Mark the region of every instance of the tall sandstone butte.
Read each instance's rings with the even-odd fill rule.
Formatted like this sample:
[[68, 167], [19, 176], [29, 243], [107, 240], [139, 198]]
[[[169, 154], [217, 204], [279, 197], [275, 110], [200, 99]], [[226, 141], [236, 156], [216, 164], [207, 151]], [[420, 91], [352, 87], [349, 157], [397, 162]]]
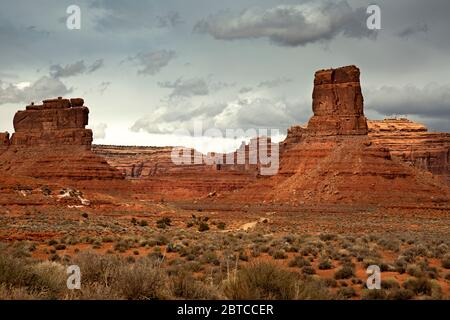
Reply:
[[429, 173], [410, 166], [397, 159], [392, 158], [388, 148], [374, 144], [368, 136], [368, 127], [363, 108], [363, 99], [359, 80], [360, 72], [354, 65], [342, 68], [318, 71], [315, 75], [313, 95], [313, 115], [306, 128], [293, 129], [288, 140], [297, 140], [294, 145], [284, 147], [281, 157], [280, 174], [267, 180], [257, 182], [243, 190], [241, 195], [236, 196], [279, 202], [289, 202], [301, 204], [341, 204], [356, 207], [379, 206], [426, 206], [433, 207], [448, 204], [450, 197], [449, 189]]
[[363, 110], [363, 98], [359, 79], [360, 75], [359, 69], [355, 65], [341, 68], [317, 71], [315, 75], [313, 95], [313, 108], [314, 116], [309, 120], [308, 127], [310, 134], [324, 136], [331, 135], [366, 135], [368, 131], [366, 119]]
[[42, 105], [28, 105], [25, 110], [17, 112], [14, 118], [14, 126], [15, 132], [9, 141], [5, 142], [6, 150], [0, 154], [0, 169], [8, 174], [38, 178], [51, 179], [88, 180], [100, 180], [123, 179], [122, 175], [117, 169], [113, 168], [102, 158], [94, 154], [91, 150], [92, 140], [92, 131], [85, 128], [88, 123], [89, 109], [84, 106], [84, 100], [79, 98], [73, 99], [57, 99], [44, 100]]

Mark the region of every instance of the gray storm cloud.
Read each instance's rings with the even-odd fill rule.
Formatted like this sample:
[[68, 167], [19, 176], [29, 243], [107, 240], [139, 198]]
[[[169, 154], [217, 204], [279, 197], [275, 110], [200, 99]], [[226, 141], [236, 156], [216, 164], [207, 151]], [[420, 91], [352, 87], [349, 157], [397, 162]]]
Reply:
[[139, 66], [138, 74], [143, 75], [154, 75], [161, 71], [165, 67], [176, 57], [176, 53], [174, 51], [166, 50], [155, 50], [157, 51], [143, 52], [139, 53], [135, 56], [128, 59], [128, 60], [133, 62]]
[[54, 65], [50, 66], [50, 75], [54, 78], [65, 78], [80, 75], [85, 73], [89, 74], [95, 72], [103, 66], [103, 59], [99, 59], [90, 65], [85, 64], [84, 60], [82, 60], [63, 66], [59, 64]]
[[372, 109], [384, 115], [415, 115], [427, 118], [450, 118], [450, 85], [443, 85], [431, 83], [423, 87], [419, 87], [412, 85], [401, 87], [384, 86], [375, 90], [367, 90], [366, 99], [366, 104], [367, 108]]
[[371, 35], [366, 26], [365, 10], [351, 8], [347, 1], [341, 1], [337, 2], [325, 1], [314, 2], [310, 1], [300, 5], [281, 5], [273, 8], [265, 9], [254, 7], [248, 8], [238, 13], [227, 10], [211, 15], [197, 23], [194, 27], [194, 32], [208, 34], [216, 39], [225, 40], [260, 38], [267, 38], [276, 44], [284, 46], [300, 46], [324, 40], [330, 40], [339, 34], [357, 38]]

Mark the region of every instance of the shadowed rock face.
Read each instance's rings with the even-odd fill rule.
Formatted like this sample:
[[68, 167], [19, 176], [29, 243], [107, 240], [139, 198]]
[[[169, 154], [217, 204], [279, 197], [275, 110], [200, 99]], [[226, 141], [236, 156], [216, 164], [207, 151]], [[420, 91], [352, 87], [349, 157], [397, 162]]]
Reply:
[[336, 69], [323, 70], [316, 72], [314, 81], [313, 100], [313, 109], [314, 115], [310, 120], [308, 124], [309, 134], [321, 136], [344, 135], [366, 135], [368, 131], [367, 126], [366, 119], [363, 112], [363, 98], [360, 85], [360, 72], [358, 68], [354, 66], [349, 66]]

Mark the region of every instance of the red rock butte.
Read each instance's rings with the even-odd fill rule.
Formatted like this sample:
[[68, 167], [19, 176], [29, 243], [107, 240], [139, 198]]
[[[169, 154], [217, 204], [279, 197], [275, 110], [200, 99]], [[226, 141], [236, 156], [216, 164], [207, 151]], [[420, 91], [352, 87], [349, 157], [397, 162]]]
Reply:
[[1, 145], [0, 152], [0, 168], [4, 173], [19, 176], [50, 179], [89, 180], [100, 180], [123, 179], [122, 174], [116, 169], [112, 167], [102, 158], [96, 155], [91, 151], [92, 143], [92, 130], [84, 128], [88, 123], [89, 110], [84, 104], [84, 100], [79, 98], [73, 99], [58, 99], [44, 100], [42, 105], [31, 104], [23, 111], [18, 111], [14, 118], [14, 126], [15, 132], [9, 140], [9, 133], [5, 133], [0, 136]]
[[360, 71], [355, 65], [341, 68], [317, 71], [315, 75], [313, 95], [313, 109], [314, 115], [310, 120], [308, 124], [308, 129], [310, 134], [325, 136], [330, 135], [366, 135], [368, 131], [366, 119], [363, 110], [363, 98], [360, 83]]

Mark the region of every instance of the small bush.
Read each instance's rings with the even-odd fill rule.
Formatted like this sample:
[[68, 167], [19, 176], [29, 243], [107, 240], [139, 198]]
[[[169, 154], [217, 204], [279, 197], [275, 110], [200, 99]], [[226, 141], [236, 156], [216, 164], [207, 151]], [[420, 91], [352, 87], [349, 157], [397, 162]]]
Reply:
[[431, 296], [433, 292], [433, 284], [430, 279], [422, 278], [409, 278], [403, 283], [403, 287], [410, 290], [416, 294], [417, 295], [424, 295]]
[[399, 283], [394, 279], [393, 278], [389, 278], [381, 281], [381, 288], [384, 289], [399, 289], [400, 287]]
[[419, 266], [412, 264], [414, 265], [408, 265], [407, 270], [406, 268], [406, 273], [414, 277], [422, 277], [424, 274], [422, 270]]
[[143, 227], [148, 226], [148, 222], [145, 220], [141, 220], [139, 223], [140, 226]]
[[342, 287], [344, 288], [340, 288], [337, 292], [338, 296], [340, 296], [346, 299], [348, 299], [352, 298], [356, 296], [356, 291], [351, 287]]
[[414, 297], [414, 293], [412, 290], [401, 288], [397, 289], [389, 290], [387, 298], [391, 300], [409, 300], [413, 298]]
[[164, 217], [164, 218], [157, 220], [156, 224], [158, 228], [165, 229], [166, 227], [171, 226], [171, 219], [167, 217]]
[[354, 270], [351, 266], [347, 265], [345, 265], [343, 266], [335, 272], [334, 277], [334, 278], [338, 280], [343, 279], [348, 279], [354, 276]]
[[210, 229], [208, 224], [205, 222], [200, 222], [199, 225], [198, 231], [203, 232], [208, 231]]
[[442, 258], [441, 263], [442, 267], [446, 269], [450, 269], [450, 255], [446, 255]]
[[287, 256], [284, 250], [276, 250], [272, 253], [272, 257], [275, 259], [286, 259], [287, 257]]
[[170, 290], [168, 287], [168, 281], [167, 277], [158, 266], [148, 259], [139, 259], [136, 263], [123, 265], [121, 267], [115, 275], [115, 280], [112, 284], [115, 289], [122, 294], [125, 299], [138, 300], [158, 300], [170, 297]]
[[172, 291], [174, 296], [178, 298], [187, 299], [200, 300], [205, 299], [206, 300], [216, 299], [220, 298], [219, 294], [216, 289], [196, 279], [191, 275], [185, 272], [182, 272], [176, 276], [172, 278]]
[[226, 226], [227, 225], [223, 222], [219, 222], [217, 225], [217, 228], [220, 230], [225, 230]]
[[302, 268], [306, 266], [310, 266], [311, 265], [310, 262], [303, 257], [301, 256], [295, 256], [289, 263], [289, 267], [295, 267]]
[[371, 289], [365, 289], [367, 290], [363, 290], [362, 297], [362, 299], [367, 300], [386, 300], [387, 298], [387, 294], [385, 290], [381, 289], [375, 289], [369, 290]]
[[55, 244], [55, 249], [58, 250], [65, 250], [66, 248], [67, 247], [63, 244], [57, 244], [56, 246]]
[[302, 273], [308, 275], [312, 275], [316, 273], [315, 269], [311, 266], [306, 266], [302, 268]]
[[331, 261], [332, 260], [326, 259], [319, 261], [319, 266], [317, 267], [321, 270], [325, 270], [332, 269], [334, 268], [334, 266]]
[[223, 290], [225, 294], [229, 299], [238, 300], [270, 300], [275, 299], [288, 300], [296, 298], [297, 276], [293, 273], [289, 272], [274, 264], [264, 262], [261, 262], [250, 265], [249, 267], [239, 270], [236, 275], [225, 281]]

